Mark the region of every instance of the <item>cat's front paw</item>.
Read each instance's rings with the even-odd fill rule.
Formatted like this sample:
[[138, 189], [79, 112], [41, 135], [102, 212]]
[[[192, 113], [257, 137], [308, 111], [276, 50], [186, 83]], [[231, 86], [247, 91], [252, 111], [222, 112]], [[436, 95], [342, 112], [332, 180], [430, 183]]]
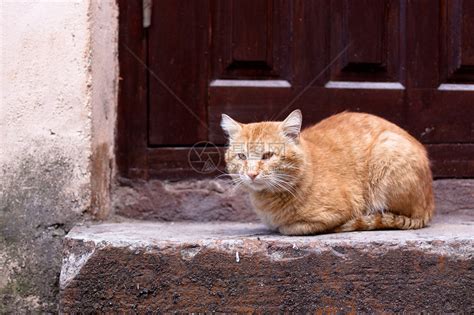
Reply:
[[281, 234], [288, 236], [294, 235], [298, 235], [299, 234], [295, 233], [295, 229], [291, 226], [293, 225], [283, 225], [278, 227], [278, 232]]
[[325, 231], [327, 229], [326, 228], [323, 224], [314, 222], [298, 222], [300, 223], [296, 223], [284, 225], [278, 227], [278, 230], [281, 234], [290, 236], [305, 235], [312, 235], [319, 234]]

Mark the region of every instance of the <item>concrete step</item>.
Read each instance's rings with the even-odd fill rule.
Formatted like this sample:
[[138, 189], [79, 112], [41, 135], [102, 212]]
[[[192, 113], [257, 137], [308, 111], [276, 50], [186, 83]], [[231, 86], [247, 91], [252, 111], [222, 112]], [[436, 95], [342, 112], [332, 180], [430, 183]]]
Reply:
[[438, 217], [430, 227], [421, 230], [357, 232], [301, 237], [286, 237], [271, 233], [258, 223], [147, 223], [141, 222], [109, 223], [76, 227], [66, 236], [63, 265], [60, 280], [61, 290], [60, 310], [66, 313], [93, 312], [151, 312], [161, 311], [202, 312], [206, 311], [227, 312], [277, 311], [382, 312], [453, 312], [472, 313], [474, 309], [474, 222], [471, 216], [461, 217]]

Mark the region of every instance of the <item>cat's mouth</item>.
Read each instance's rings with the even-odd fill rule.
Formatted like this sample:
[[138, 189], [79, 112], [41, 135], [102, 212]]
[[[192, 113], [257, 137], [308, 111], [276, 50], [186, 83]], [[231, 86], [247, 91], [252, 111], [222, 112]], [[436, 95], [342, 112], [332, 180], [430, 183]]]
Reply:
[[294, 193], [294, 177], [289, 175], [284, 174], [276, 175], [272, 174], [272, 176], [266, 175], [258, 176], [254, 179], [243, 177], [241, 176], [242, 182], [247, 189], [251, 191], [258, 192], [266, 191], [275, 192], [287, 192], [293, 195]]
[[250, 180], [245, 180], [244, 182], [247, 187], [253, 190], [259, 191], [264, 189], [268, 188], [265, 182], [265, 180], [256, 178], [258, 179]]

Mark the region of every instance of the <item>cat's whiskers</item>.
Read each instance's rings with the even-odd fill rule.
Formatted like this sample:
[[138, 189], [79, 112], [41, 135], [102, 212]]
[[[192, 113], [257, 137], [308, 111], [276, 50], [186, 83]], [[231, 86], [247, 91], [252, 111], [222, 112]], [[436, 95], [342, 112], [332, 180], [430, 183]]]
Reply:
[[232, 178], [233, 187], [231, 189], [231, 195], [232, 195], [241, 187], [244, 182], [242, 178], [239, 176], [240, 177]]
[[284, 191], [290, 194], [295, 198], [296, 198], [296, 192], [295, 192], [286, 185], [285, 182], [275, 179], [273, 180], [273, 184], [274, 184], [280, 188]]
[[281, 173], [273, 173], [272, 176], [274, 178], [282, 182], [283, 182], [289, 186], [294, 186], [298, 180], [298, 177], [293, 175]]
[[279, 187], [274, 183], [270, 181], [268, 181], [267, 184], [272, 192], [276, 193], [282, 190], [281, 189], [280, 187]]
[[279, 179], [283, 179], [292, 181], [297, 179], [297, 177], [292, 175], [279, 173], [274, 173], [273, 175], [274, 177], [278, 177]]
[[294, 179], [295, 178], [285, 177], [274, 176], [274, 180], [277, 181], [282, 184], [293, 190], [295, 189], [293, 185], [292, 179]]
[[286, 187], [294, 192], [296, 192], [297, 191], [295, 186], [297, 181], [297, 177], [291, 175], [281, 174], [277, 174], [274, 178], [281, 183]]
[[240, 174], [234, 173], [225, 173], [214, 177], [214, 179], [219, 179], [227, 177], [229, 177], [232, 183], [230, 190], [231, 195], [233, 195], [242, 184], [243, 182], [241, 178], [240, 179]]
[[266, 180], [265, 182], [269, 187], [275, 191], [280, 191], [286, 192], [290, 194], [295, 198], [296, 198], [297, 191], [296, 190], [288, 181], [292, 179], [296, 179], [293, 176], [285, 174], [274, 173], [272, 174], [261, 175], [261, 180]]

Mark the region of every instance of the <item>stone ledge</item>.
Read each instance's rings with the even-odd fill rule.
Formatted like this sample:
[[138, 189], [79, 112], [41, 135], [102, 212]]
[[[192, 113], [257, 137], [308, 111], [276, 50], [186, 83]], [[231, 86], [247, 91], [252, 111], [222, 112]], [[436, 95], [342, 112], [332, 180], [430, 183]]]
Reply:
[[[235, 192], [229, 180], [189, 180], [174, 182], [156, 180], [144, 181], [136, 181], [121, 179], [114, 190], [114, 208], [115, 214], [129, 218], [145, 220], [168, 221], [198, 221], [202, 222], [217, 221], [258, 222], [258, 218], [254, 212], [247, 193]], [[437, 214], [448, 214], [452, 215], [465, 214], [474, 214], [474, 179], [445, 179], [434, 181], [435, 201]]]
[[409, 312], [472, 312], [474, 308], [473, 300], [474, 284], [474, 242], [472, 217], [459, 218], [438, 218], [431, 227], [414, 231], [384, 231], [341, 233], [306, 237], [287, 237], [269, 233], [262, 225], [251, 223], [114, 223], [75, 227], [66, 237], [63, 266], [61, 276], [61, 311], [66, 313], [85, 312], [173, 311], [192, 312], [306, 311]]

